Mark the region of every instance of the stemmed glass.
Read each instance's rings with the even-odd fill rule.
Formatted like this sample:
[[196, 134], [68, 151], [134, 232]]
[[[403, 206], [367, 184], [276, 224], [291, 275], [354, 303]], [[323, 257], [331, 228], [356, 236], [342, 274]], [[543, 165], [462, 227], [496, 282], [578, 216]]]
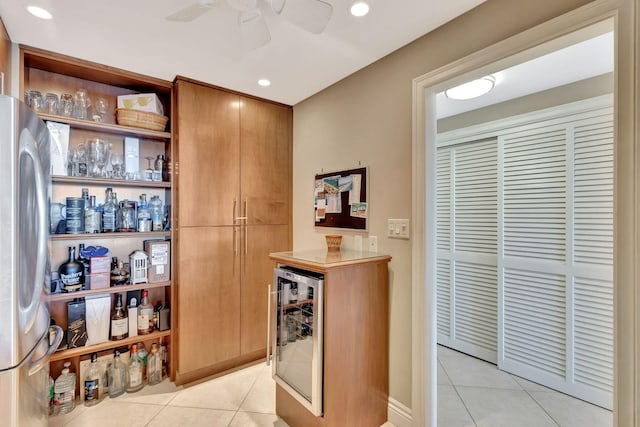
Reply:
[[111, 163], [113, 170], [113, 177], [117, 179], [122, 179], [123, 177], [122, 171], [122, 167], [124, 163], [124, 159], [122, 154], [111, 153]]
[[100, 178], [105, 177], [104, 169], [107, 164], [109, 153], [107, 142], [100, 139], [93, 139], [89, 141], [88, 153], [88, 157], [90, 164], [91, 176]]
[[147, 159], [148, 163], [148, 167], [147, 168], [144, 172], [144, 180], [151, 181], [153, 180], [153, 167], [151, 161], [155, 159], [156, 158], [152, 156], [148, 156], [144, 158]]

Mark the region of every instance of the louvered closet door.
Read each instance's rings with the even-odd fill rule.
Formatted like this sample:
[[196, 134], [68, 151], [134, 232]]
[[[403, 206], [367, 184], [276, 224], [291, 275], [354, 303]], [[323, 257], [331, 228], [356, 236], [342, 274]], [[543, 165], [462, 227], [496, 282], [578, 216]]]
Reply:
[[503, 154], [501, 197], [503, 201], [501, 256], [498, 260], [501, 273], [502, 303], [501, 348], [499, 368], [608, 408], [612, 406], [613, 296], [612, 292], [613, 204], [613, 136], [611, 115], [604, 115], [567, 124], [546, 126], [540, 129], [510, 134], [499, 138]]
[[492, 139], [438, 149], [437, 202], [437, 233], [438, 339], [440, 343], [495, 363], [497, 351], [497, 276], [496, 265], [497, 237], [497, 139]]

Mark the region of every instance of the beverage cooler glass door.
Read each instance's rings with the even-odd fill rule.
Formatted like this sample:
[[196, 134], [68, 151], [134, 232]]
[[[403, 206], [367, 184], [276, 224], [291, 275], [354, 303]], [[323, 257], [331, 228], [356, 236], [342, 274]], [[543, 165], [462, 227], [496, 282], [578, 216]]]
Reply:
[[322, 395], [323, 371], [323, 345], [322, 330], [323, 320], [322, 316], [323, 284], [323, 275], [288, 267], [275, 268], [274, 278], [275, 288], [275, 311], [274, 316], [275, 330], [274, 339], [273, 375], [276, 382], [316, 416], [322, 415], [323, 409]]

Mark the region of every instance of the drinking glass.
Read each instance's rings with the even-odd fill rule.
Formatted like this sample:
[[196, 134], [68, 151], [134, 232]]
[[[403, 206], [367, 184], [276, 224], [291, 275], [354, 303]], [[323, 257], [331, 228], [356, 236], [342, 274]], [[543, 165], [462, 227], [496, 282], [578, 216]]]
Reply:
[[104, 122], [105, 117], [108, 111], [109, 105], [108, 101], [104, 98], [98, 98], [94, 106], [94, 112], [93, 117], [94, 121], [99, 122]]
[[58, 108], [59, 104], [58, 95], [57, 95], [53, 93], [47, 93], [45, 97], [44, 104], [44, 112], [48, 114], [56, 115], [58, 112]]
[[27, 98], [27, 105], [32, 108], [35, 112], [42, 112], [44, 109], [44, 100], [42, 96], [41, 92], [34, 90], [29, 90]]
[[108, 157], [108, 146], [106, 141], [99, 139], [91, 139], [88, 143], [88, 147], [87, 154], [89, 162], [89, 166], [90, 176], [97, 177], [105, 177], [104, 167], [106, 166]]
[[123, 177], [122, 168], [124, 163], [124, 159], [122, 154], [116, 153], [112, 153], [111, 156], [111, 163], [113, 170], [113, 178], [118, 179], [122, 179]]
[[88, 170], [87, 159], [87, 151], [86, 147], [84, 143], [80, 143], [76, 149], [76, 153], [75, 160], [77, 164], [77, 172], [78, 172], [77, 176], [89, 176]]
[[91, 101], [87, 92], [86, 89], [78, 89], [75, 94], [74, 101], [73, 117], [77, 119], [86, 120], [89, 118], [89, 109], [91, 106]]
[[72, 117], [74, 110], [74, 102], [72, 94], [65, 93], [60, 96], [59, 105], [58, 104], [59, 111], [58, 109], [58, 114], [65, 117]]

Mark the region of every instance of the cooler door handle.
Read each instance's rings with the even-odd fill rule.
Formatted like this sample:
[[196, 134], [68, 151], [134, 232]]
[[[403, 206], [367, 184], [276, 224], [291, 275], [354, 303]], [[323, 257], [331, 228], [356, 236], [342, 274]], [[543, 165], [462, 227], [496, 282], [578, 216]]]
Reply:
[[[63, 336], [63, 331], [61, 327], [57, 325], [49, 326], [55, 329], [55, 336], [53, 341], [50, 345], [46, 353], [42, 356], [36, 360], [32, 360], [29, 367], [28, 372], [29, 377], [41, 370], [44, 365], [48, 363], [49, 359], [53, 353], [57, 350], [62, 340]], [[50, 335], [48, 330], [44, 338], [48, 340]]]

